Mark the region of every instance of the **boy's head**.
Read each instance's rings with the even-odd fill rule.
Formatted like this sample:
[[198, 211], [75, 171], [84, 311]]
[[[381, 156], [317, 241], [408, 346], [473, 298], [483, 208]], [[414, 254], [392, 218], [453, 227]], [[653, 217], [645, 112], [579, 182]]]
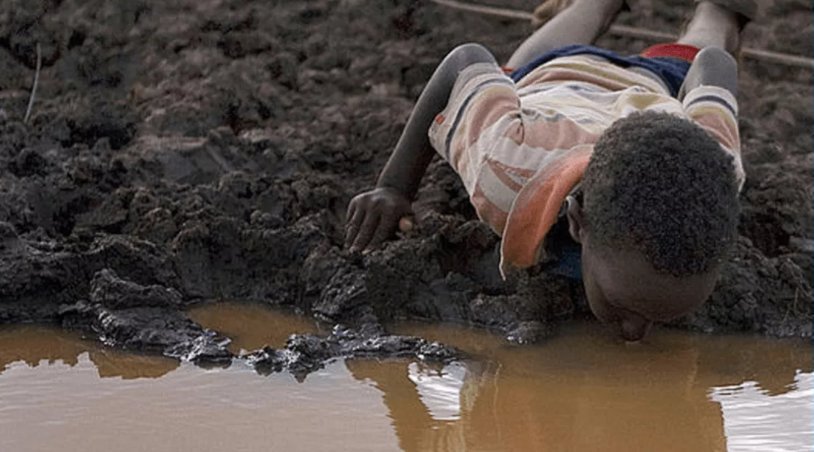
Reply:
[[586, 295], [593, 312], [600, 320], [617, 325], [626, 340], [639, 340], [646, 334], [652, 322], [669, 320], [689, 313], [705, 301], [713, 290], [725, 254], [735, 239], [739, 211], [737, 186], [732, 158], [703, 130], [687, 120], [665, 113], [646, 112], [632, 115], [613, 124], [598, 141], [584, 177], [582, 202], [569, 197], [568, 218], [571, 236], [582, 244], [582, 267]]

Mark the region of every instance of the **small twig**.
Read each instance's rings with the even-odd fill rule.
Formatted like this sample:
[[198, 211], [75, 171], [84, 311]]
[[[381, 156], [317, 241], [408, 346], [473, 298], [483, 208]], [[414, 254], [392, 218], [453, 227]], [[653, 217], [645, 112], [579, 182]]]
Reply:
[[[434, 3], [462, 11], [466, 11], [503, 18], [530, 21], [533, 17], [533, 13], [506, 8], [494, 7], [453, 0], [430, 0]], [[809, 69], [814, 69], [814, 59], [801, 56], [750, 48], [743, 48], [741, 52], [743, 56], [755, 60]], [[678, 37], [672, 34], [627, 26], [615, 25], [609, 28], [609, 33], [617, 36], [654, 41], [675, 41]]]
[[33, 83], [29, 101], [26, 113], [24, 119], [24, 123], [28, 123], [33, 107], [34, 103], [40, 75], [42, 63], [42, 59], [41, 46], [39, 42], [36, 45], [37, 58], [35, 75]]
[[528, 12], [504, 8], [479, 5], [451, 0], [431, 0], [438, 4], [460, 10], [507, 18], [531, 21], [533, 14]]

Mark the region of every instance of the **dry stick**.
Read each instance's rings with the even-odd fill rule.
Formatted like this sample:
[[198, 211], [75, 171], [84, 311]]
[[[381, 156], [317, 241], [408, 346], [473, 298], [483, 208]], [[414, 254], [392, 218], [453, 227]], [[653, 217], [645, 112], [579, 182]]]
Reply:
[[430, 0], [438, 4], [456, 9], [500, 17], [531, 21], [533, 14], [523, 11], [515, 10], [504, 8], [481, 5], [470, 4], [452, 0]]
[[37, 43], [36, 46], [37, 58], [35, 75], [31, 93], [27, 109], [23, 122], [27, 124], [31, 114], [34, 102], [39, 81], [40, 72], [41, 72], [42, 59], [41, 48], [40, 43]]
[[[455, 9], [503, 18], [532, 21], [533, 13], [505, 8], [478, 5], [454, 0], [430, 0], [435, 3]], [[749, 48], [743, 48], [741, 52], [743, 56], [755, 60], [810, 69], [814, 69], [814, 59], [800, 56]], [[614, 35], [624, 37], [654, 41], [675, 41], [678, 37], [672, 34], [621, 25], [610, 26], [609, 32]]]

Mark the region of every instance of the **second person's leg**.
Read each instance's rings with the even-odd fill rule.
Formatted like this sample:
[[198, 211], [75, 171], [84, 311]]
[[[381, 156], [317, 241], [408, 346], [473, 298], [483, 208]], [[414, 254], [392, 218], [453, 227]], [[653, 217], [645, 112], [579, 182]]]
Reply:
[[678, 43], [691, 45], [701, 49], [712, 46], [722, 48], [735, 55], [740, 46], [740, 35], [741, 21], [738, 14], [711, 1], [703, 1], [698, 3], [693, 17], [679, 39]]
[[506, 64], [509, 68], [517, 69], [525, 65], [544, 53], [557, 48], [573, 44], [592, 44], [606, 28], [624, 4], [624, 0], [574, 0], [571, 4], [536, 31], [519, 46]]

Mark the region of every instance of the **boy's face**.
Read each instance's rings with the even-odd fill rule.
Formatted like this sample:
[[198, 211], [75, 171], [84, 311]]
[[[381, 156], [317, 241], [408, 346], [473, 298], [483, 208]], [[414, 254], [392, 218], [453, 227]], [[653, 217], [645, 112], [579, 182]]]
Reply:
[[690, 313], [702, 304], [712, 294], [717, 278], [717, 271], [681, 278], [660, 274], [639, 253], [627, 251], [612, 252], [608, 250], [598, 253], [583, 244], [582, 259], [583, 280], [587, 298], [592, 311], [600, 321], [613, 325], [624, 340], [637, 341], [643, 339], [653, 323], [672, 320]]
[[654, 322], [668, 321], [690, 313], [702, 304], [712, 294], [720, 270], [716, 268], [703, 274], [680, 278], [658, 273], [642, 254], [637, 252], [622, 250], [597, 249], [591, 245], [589, 231], [584, 228], [581, 207], [572, 199], [567, 210], [571, 236], [582, 245], [582, 265], [583, 281], [587, 298], [592, 311], [600, 321], [613, 325], [625, 340], [638, 341], [644, 338]]

